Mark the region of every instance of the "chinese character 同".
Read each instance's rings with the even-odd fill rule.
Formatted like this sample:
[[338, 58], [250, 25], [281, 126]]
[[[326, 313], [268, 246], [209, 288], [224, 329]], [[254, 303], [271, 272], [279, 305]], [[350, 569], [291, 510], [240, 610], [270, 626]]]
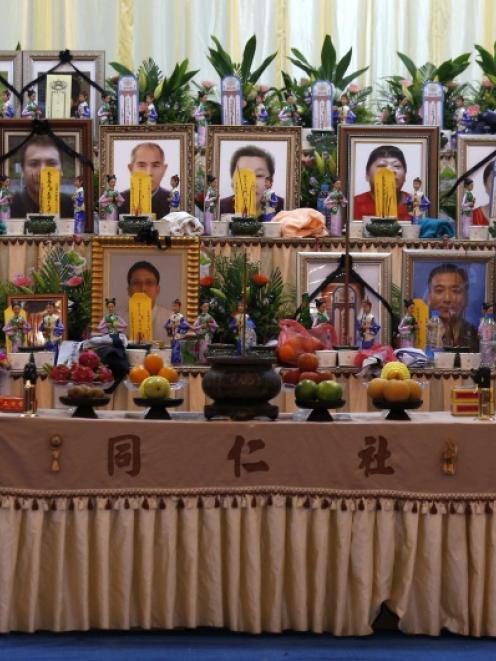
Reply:
[[141, 468], [140, 445], [140, 437], [128, 434], [114, 437], [108, 439], [108, 461], [107, 466], [109, 475], [113, 477], [115, 470], [115, 466], [119, 469], [131, 469], [124, 472], [133, 477], [139, 474]]
[[[392, 455], [388, 450], [388, 444], [386, 438], [379, 436], [378, 438], [368, 435], [365, 439], [366, 448], [357, 453], [361, 460], [358, 468], [364, 469], [366, 478], [372, 474], [392, 474], [396, 471], [390, 466], [386, 466], [386, 460]], [[376, 445], [378, 439], [378, 444]]]
[[[241, 463], [241, 455], [246, 440], [242, 436], [237, 435], [234, 443], [227, 456], [227, 460], [234, 460], [234, 472], [236, 477], [240, 477], [241, 473], [241, 466], [248, 472], [269, 471], [269, 466], [265, 461], [251, 462], [247, 462]], [[248, 440], [248, 452], [245, 454], [251, 454], [265, 448], [265, 442], [261, 439]]]

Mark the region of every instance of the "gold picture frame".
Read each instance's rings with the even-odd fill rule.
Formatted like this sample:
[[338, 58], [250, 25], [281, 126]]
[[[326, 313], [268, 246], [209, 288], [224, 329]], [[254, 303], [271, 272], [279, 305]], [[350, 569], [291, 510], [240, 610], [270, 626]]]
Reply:
[[[224, 213], [233, 213], [232, 203], [233, 191], [232, 192], [230, 165], [237, 152], [253, 146], [262, 150], [260, 158], [267, 160], [267, 167], [271, 161], [271, 166], [265, 174], [273, 176], [273, 189], [280, 201], [278, 210], [296, 208], [300, 206], [301, 166], [301, 127], [249, 126], [222, 126], [214, 125], [207, 128], [206, 173], [216, 176], [218, 185], [218, 217]], [[257, 177], [257, 200], [263, 190], [264, 177]]]
[[[0, 51], [0, 73], [16, 90], [20, 92], [22, 87], [22, 51]], [[15, 113], [14, 117], [18, 117], [20, 113], [20, 103], [17, 97], [11, 92], [10, 101]], [[4, 86], [0, 84], [0, 93], [3, 92]]]
[[[152, 188], [156, 188], [152, 195], [152, 210], [158, 220], [169, 212], [168, 204], [169, 178], [177, 174], [180, 179], [181, 210], [194, 214], [194, 126], [190, 124], [178, 124], [174, 125], [130, 126], [100, 126], [99, 148], [100, 168], [100, 194], [103, 192], [107, 175], [114, 174], [117, 178], [117, 188], [123, 195], [125, 202], [119, 213], [130, 213], [129, 204], [129, 190], [133, 152], [142, 144], [152, 143], [158, 147], [158, 158], [166, 167], [162, 174], [159, 167], [155, 167], [157, 183], [154, 187], [154, 172], [152, 168]], [[154, 167], [150, 162], [150, 167]]]
[[[116, 298], [116, 305], [120, 314], [127, 320], [129, 294], [128, 287], [130, 268], [140, 262], [147, 262], [160, 275], [157, 283], [159, 291], [154, 293], [153, 305], [156, 310], [156, 317], [163, 317], [170, 308], [172, 301], [179, 297], [183, 305], [182, 310], [190, 323], [198, 316], [199, 295], [200, 245], [198, 237], [173, 237], [165, 250], [160, 250], [156, 247], [136, 243], [133, 237], [102, 237], [94, 236], [92, 243], [92, 257], [91, 261], [92, 281], [92, 328], [95, 329], [104, 315], [104, 303], [106, 298]], [[154, 339], [160, 341], [166, 337], [154, 332]]]

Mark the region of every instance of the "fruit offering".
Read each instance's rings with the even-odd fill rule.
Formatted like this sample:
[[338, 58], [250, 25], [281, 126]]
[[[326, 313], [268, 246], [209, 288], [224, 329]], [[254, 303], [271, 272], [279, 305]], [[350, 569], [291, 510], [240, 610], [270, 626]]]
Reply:
[[405, 364], [400, 361], [392, 361], [387, 363], [386, 363], [382, 369], [380, 377], [383, 379], [391, 380], [393, 379], [397, 380], [410, 379], [410, 372]]
[[325, 380], [318, 383], [309, 379], [304, 379], [297, 384], [295, 388], [295, 397], [296, 401], [307, 402], [311, 402], [317, 406], [322, 405], [330, 408], [341, 403], [343, 394], [343, 389], [340, 383], [333, 380]]
[[67, 392], [67, 397], [71, 399], [97, 399], [102, 398], [106, 396], [104, 390], [100, 387], [94, 387], [86, 385], [77, 385], [69, 388]]
[[167, 399], [170, 395], [171, 389], [169, 381], [165, 378], [161, 376], [149, 376], [140, 385], [140, 393], [142, 397], [149, 399]]
[[401, 379], [393, 378], [389, 379], [379, 378], [375, 378], [370, 381], [367, 387], [367, 394], [372, 400], [379, 401], [384, 401], [394, 403], [409, 403], [421, 400], [421, 383], [409, 378]]
[[95, 383], [110, 384], [114, 379], [112, 372], [108, 367], [104, 366], [97, 354], [91, 350], [87, 350], [80, 353], [78, 358], [78, 362], [73, 364], [69, 367], [66, 365], [58, 365], [50, 368], [49, 377], [55, 382], [59, 384], [65, 384], [69, 382], [77, 384], [90, 384]]
[[[132, 367], [129, 373], [129, 380], [135, 385], [139, 385], [146, 379], [152, 375], [149, 370], [142, 365], [137, 365]], [[160, 376], [166, 378], [171, 383], [177, 383], [179, 379], [179, 373], [174, 368], [167, 366], [162, 366], [155, 376]]]

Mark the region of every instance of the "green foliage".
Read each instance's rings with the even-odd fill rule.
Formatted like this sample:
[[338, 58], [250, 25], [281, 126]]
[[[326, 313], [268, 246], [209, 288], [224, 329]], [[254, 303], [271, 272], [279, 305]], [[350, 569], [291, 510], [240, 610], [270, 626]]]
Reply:
[[479, 59], [476, 59], [476, 62], [482, 70], [486, 77], [496, 86], [496, 40], [493, 46], [493, 53], [491, 53], [487, 50], [481, 46], [477, 44], [474, 46], [479, 56]]
[[[273, 269], [265, 284], [257, 286], [252, 278], [260, 275], [260, 264], [247, 262], [246, 266], [247, 294], [247, 312], [255, 323], [258, 343], [263, 344], [277, 336], [279, 332], [278, 321], [294, 313], [294, 293], [286, 293], [283, 279], [279, 269]], [[200, 299], [212, 299], [210, 311], [220, 326], [216, 337], [222, 342], [234, 342], [235, 338], [229, 327], [229, 323], [243, 295], [244, 289], [244, 254], [236, 251], [231, 257], [216, 256], [213, 261], [214, 280], [212, 286], [201, 288]]]

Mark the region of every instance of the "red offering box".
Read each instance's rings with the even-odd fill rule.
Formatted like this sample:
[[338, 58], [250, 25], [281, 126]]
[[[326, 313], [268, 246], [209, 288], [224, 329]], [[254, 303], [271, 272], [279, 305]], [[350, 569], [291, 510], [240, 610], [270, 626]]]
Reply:
[[22, 397], [8, 396], [0, 396], [0, 412], [7, 412], [20, 413], [24, 412], [24, 402]]

